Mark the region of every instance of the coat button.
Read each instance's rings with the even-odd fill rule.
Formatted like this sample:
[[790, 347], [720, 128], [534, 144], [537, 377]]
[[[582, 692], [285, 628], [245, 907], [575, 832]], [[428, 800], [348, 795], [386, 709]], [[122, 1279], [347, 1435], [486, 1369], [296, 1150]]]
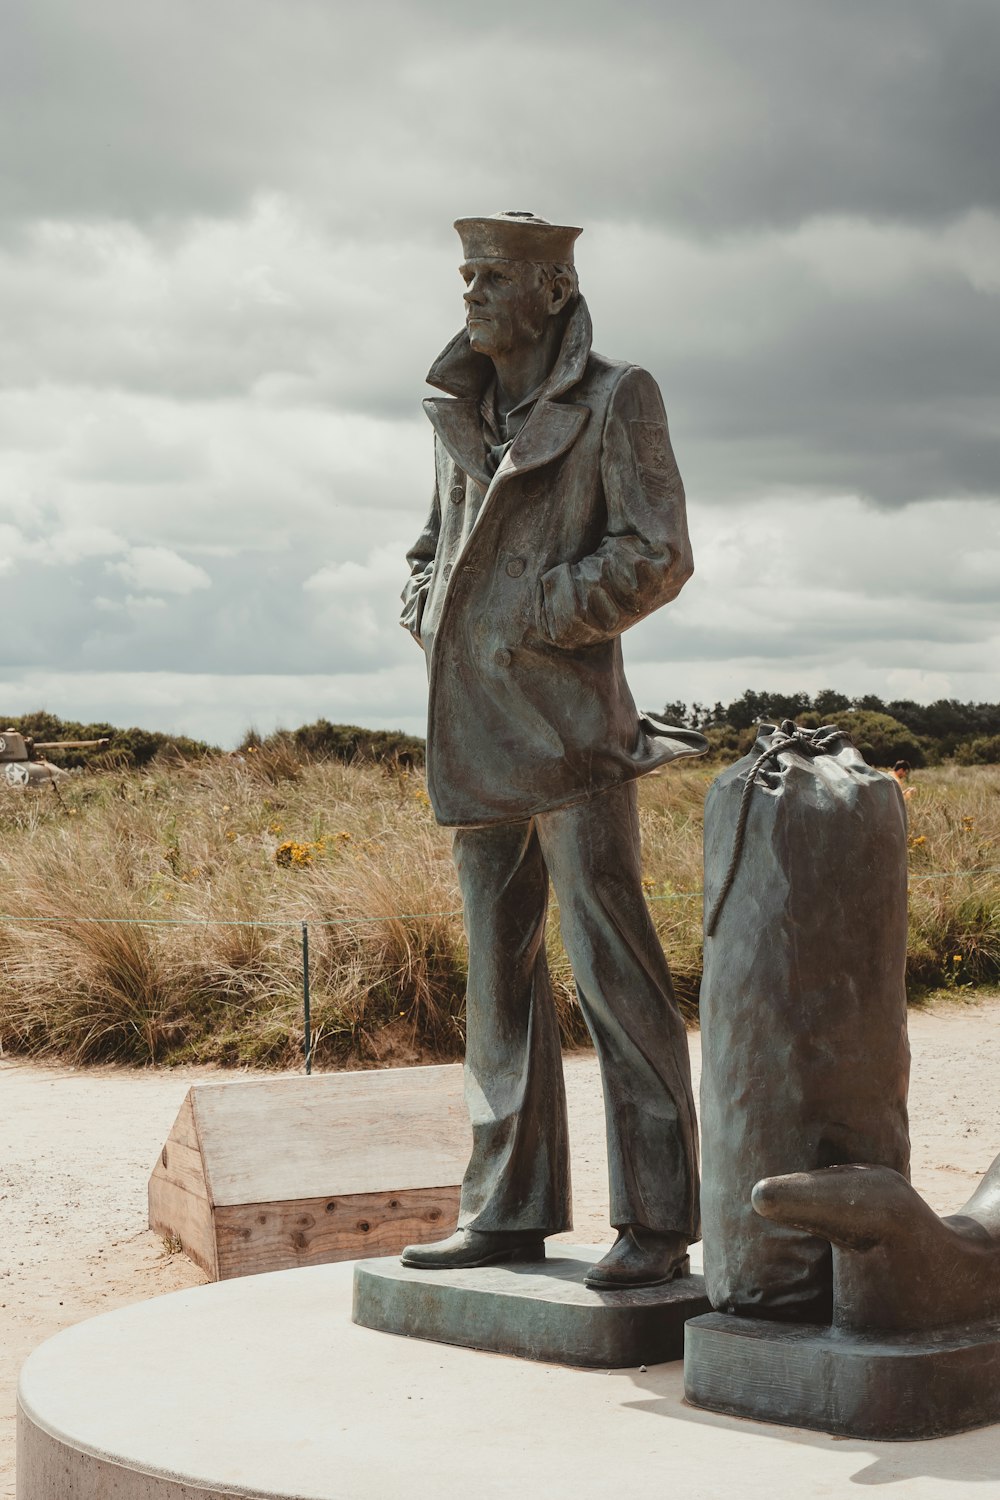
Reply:
[[462, 503], [465, 498], [465, 489], [464, 485], [455, 484], [450, 491], [450, 496], [451, 502], [457, 505]]
[[506, 573], [511, 578], [515, 578], [519, 577], [524, 573], [526, 566], [526, 560], [522, 557], [513, 557], [506, 562]]
[[494, 657], [495, 662], [499, 667], [506, 668], [511, 664], [511, 652], [505, 648], [501, 648], [496, 651]]

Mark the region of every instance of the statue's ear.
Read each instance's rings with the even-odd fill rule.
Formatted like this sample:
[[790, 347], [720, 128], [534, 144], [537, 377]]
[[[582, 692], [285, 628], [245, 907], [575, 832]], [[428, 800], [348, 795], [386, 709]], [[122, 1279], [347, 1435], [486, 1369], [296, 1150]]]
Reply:
[[564, 311], [571, 302], [575, 294], [575, 289], [572, 277], [568, 273], [559, 272], [552, 279], [549, 289], [549, 314], [554, 316]]

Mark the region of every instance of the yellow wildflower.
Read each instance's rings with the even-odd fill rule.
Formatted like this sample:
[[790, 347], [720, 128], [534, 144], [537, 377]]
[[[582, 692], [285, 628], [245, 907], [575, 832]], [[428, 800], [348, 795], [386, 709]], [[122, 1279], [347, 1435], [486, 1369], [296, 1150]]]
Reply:
[[274, 855], [275, 863], [284, 868], [309, 866], [317, 853], [322, 853], [322, 846], [314, 842], [300, 842], [290, 839], [280, 844], [275, 851]]

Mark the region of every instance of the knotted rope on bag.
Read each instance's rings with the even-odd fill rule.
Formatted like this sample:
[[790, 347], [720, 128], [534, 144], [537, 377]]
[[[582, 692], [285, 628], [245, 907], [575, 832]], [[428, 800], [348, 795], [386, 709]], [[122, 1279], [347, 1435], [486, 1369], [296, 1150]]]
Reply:
[[848, 738], [843, 731], [833, 726], [825, 726], [810, 730], [796, 725], [790, 720], [784, 720], [781, 726], [782, 738], [762, 752], [746, 778], [740, 803], [732, 853], [725, 877], [706, 924], [705, 932], [707, 937], [713, 936], [722, 909], [734, 881], [740, 862], [753, 789], [765, 764], [776, 760], [779, 754], [793, 747], [812, 757], [826, 753], [834, 740]]

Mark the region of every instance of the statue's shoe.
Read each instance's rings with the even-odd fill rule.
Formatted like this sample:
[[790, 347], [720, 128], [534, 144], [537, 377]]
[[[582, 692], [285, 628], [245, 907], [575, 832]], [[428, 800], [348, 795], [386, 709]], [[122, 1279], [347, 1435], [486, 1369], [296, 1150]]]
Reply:
[[545, 1259], [544, 1237], [537, 1231], [488, 1232], [471, 1229], [460, 1229], [447, 1239], [429, 1244], [418, 1244], [405, 1247], [401, 1254], [401, 1264], [413, 1268], [431, 1270], [455, 1270], [508, 1262], [533, 1262]]
[[757, 1212], [770, 1220], [820, 1236], [833, 1245], [833, 1324], [854, 1331], [874, 1330], [919, 1331], [1000, 1317], [1000, 1157], [996, 1158], [968, 1203], [955, 1215], [939, 1218], [901, 1175], [889, 1168], [851, 1164], [763, 1179], [753, 1188], [752, 1203]]
[[619, 1229], [617, 1240], [609, 1253], [584, 1276], [584, 1284], [591, 1289], [609, 1291], [635, 1289], [660, 1285], [689, 1274], [688, 1241], [674, 1233], [664, 1234], [636, 1225], [627, 1225]]

